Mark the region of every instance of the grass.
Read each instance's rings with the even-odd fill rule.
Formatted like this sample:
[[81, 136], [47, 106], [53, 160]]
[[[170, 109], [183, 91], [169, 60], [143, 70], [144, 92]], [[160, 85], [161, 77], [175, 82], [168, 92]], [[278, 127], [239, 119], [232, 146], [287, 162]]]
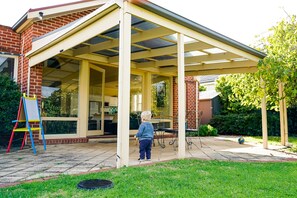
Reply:
[[[288, 148], [284, 150], [286, 150], [290, 152], [297, 152], [297, 137], [289, 137], [289, 143], [292, 145]], [[268, 143], [272, 145], [281, 145], [281, 138], [276, 136], [268, 136]], [[259, 143], [263, 143], [262, 138], [262, 136], [252, 136], [248, 137], [244, 137], [246, 141], [254, 142]]]
[[[206, 161], [191, 159], [185, 159], [159, 163], [148, 166], [129, 167], [125, 168], [108, 170], [108, 171], [76, 176], [61, 176], [55, 179], [46, 180], [41, 182], [24, 183], [16, 186], [0, 189], [0, 197], [37, 197], [41, 198], [50, 197], [139, 197], [296, 197], [297, 190], [296, 186], [297, 180], [297, 162], [267, 163], [229, 162], [225, 161]], [[114, 183], [114, 187], [110, 189], [86, 191], [77, 189], [76, 186], [81, 180], [97, 178], [110, 180]]]

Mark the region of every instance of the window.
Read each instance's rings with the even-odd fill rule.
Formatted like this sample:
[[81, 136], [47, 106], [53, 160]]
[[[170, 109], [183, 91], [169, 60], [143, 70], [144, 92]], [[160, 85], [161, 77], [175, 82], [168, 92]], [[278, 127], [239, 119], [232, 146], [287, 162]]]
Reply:
[[171, 78], [169, 77], [157, 75], [152, 75], [152, 110], [154, 115], [157, 116], [164, 117], [168, 117], [170, 114], [170, 104], [171, 98], [170, 100], [171, 92]]
[[131, 89], [130, 98], [130, 112], [137, 112], [142, 111], [142, 76], [140, 75], [131, 74], [131, 78], [130, 91]]
[[41, 113], [44, 121], [45, 121], [45, 134], [76, 134], [77, 130], [78, 102], [78, 93], [79, 71], [79, 61], [70, 59], [62, 58], [51, 58], [45, 62], [43, 69], [42, 84], [42, 109]]
[[18, 60], [16, 56], [2, 55], [0, 55], [0, 74], [5, 74], [9, 76], [16, 81], [17, 79], [17, 60]]

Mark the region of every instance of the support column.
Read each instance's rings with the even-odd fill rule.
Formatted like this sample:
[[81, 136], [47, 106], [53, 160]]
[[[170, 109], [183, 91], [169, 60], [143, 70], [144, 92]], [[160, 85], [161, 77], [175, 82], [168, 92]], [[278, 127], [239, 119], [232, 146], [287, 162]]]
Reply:
[[288, 145], [288, 133], [287, 116], [286, 103], [285, 99], [284, 88], [284, 83], [280, 81], [279, 82], [279, 95], [280, 99], [279, 103], [280, 107], [280, 128], [281, 134], [280, 132], [281, 138], [281, 145], [286, 146]]
[[124, 166], [128, 166], [129, 162], [129, 123], [130, 115], [129, 117], [130, 107], [130, 75], [131, 71], [130, 67], [131, 55], [131, 15], [125, 12], [125, 3], [120, 12], [120, 21], [119, 44], [119, 79], [118, 86], [119, 84], [118, 91], [118, 125], [117, 132], [118, 130], [117, 139], [117, 169]]
[[142, 108], [143, 106], [143, 110], [151, 110], [151, 105], [152, 93], [151, 95], [152, 91], [151, 92], [152, 85], [151, 74], [150, 72], [146, 72], [144, 75], [144, 84], [142, 93], [143, 93], [142, 101], [143, 103]]
[[89, 62], [85, 60], [82, 60], [80, 65], [79, 74], [79, 114], [78, 125], [79, 133], [78, 131], [79, 137], [85, 137], [87, 136], [88, 126], [88, 114], [89, 104], [88, 100], [89, 92]]
[[184, 35], [182, 34], [178, 34], [177, 39], [178, 62], [178, 158], [185, 158], [185, 107], [186, 109], [185, 100], [185, 70], [184, 65], [185, 67], [184, 58]]
[[262, 121], [262, 134], [263, 144], [263, 148], [266, 149], [268, 148], [268, 137], [267, 122], [267, 118], [266, 101], [266, 97], [265, 84], [262, 78], [260, 80], [260, 85], [263, 90], [264, 90], [264, 94], [261, 101], [261, 105]]

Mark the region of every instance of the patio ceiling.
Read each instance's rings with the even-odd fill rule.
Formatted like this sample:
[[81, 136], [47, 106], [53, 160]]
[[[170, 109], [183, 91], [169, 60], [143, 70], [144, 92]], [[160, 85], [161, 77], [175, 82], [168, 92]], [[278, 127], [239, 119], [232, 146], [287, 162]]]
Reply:
[[[258, 59], [265, 57], [264, 54], [206, 28], [200, 25], [179, 16], [168, 16], [168, 14], [175, 14], [146, 1], [132, 1], [130, 2], [125, 2], [128, 12], [132, 14], [131, 39], [131, 67], [136, 69], [173, 76], [177, 76], [177, 33], [184, 33], [185, 37], [185, 76], [217, 74], [238, 73], [255, 72], [257, 68]], [[32, 51], [28, 53], [30, 60], [30, 67], [55, 55], [71, 57], [78, 59], [86, 59], [101, 64], [118, 67], [119, 58], [119, 30], [118, 19], [119, 9], [124, 5], [116, 1], [112, 1], [94, 12], [68, 26], [52, 32], [33, 42], [33, 47]]]

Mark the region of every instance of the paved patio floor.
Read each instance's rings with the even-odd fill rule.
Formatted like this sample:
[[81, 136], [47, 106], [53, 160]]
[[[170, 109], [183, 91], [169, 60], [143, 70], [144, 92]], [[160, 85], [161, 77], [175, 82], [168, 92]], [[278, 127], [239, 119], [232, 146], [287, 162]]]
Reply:
[[[34, 155], [30, 148], [22, 150], [14, 150], [7, 154], [4, 150], [0, 150], [0, 187], [9, 185], [16, 182], [20, 182], [28, 180], [32, 180], [44, 177], [56, 176], [60, 174], [76, 174], [89, 172], [116, 167], [116, 144], [115, 140], [107, 139], [92, 140], [88, 143], [51, 145], [47, 145], [47, 150], [43, 152], [43, 146], [37, 145], [37, 155]], [[263, 149], [261, 144], [237, 144], [237, 137], [226, 137], [221, 136], [217, 137], [210, 137], [192, 138], [193, 144], [186, 148], [186, 156], [200, 159], [211, 160], [246, 161], [259, 161], [263, 162], [274, 161], [288, 161], [297, 160], [297, 155], [293, 154], [288, 154], [277, 150], [281, 147], [269, 146], [269, 149]], [[153, 163], [177, 158], [177, 147], [168, 143], [172, 140], [168, 137], [165, 141], [165, 148], [160, 147], [157, 140], [155, 140], [155, 145], [152, 150], [152, 161], [148, 162], [140, 162], [137, 160], [139, 155], [138, 150], [138, 143], [134, 140], [130, 139], [130, 158], [129, 165], [131, 166], [146, 163]]]

